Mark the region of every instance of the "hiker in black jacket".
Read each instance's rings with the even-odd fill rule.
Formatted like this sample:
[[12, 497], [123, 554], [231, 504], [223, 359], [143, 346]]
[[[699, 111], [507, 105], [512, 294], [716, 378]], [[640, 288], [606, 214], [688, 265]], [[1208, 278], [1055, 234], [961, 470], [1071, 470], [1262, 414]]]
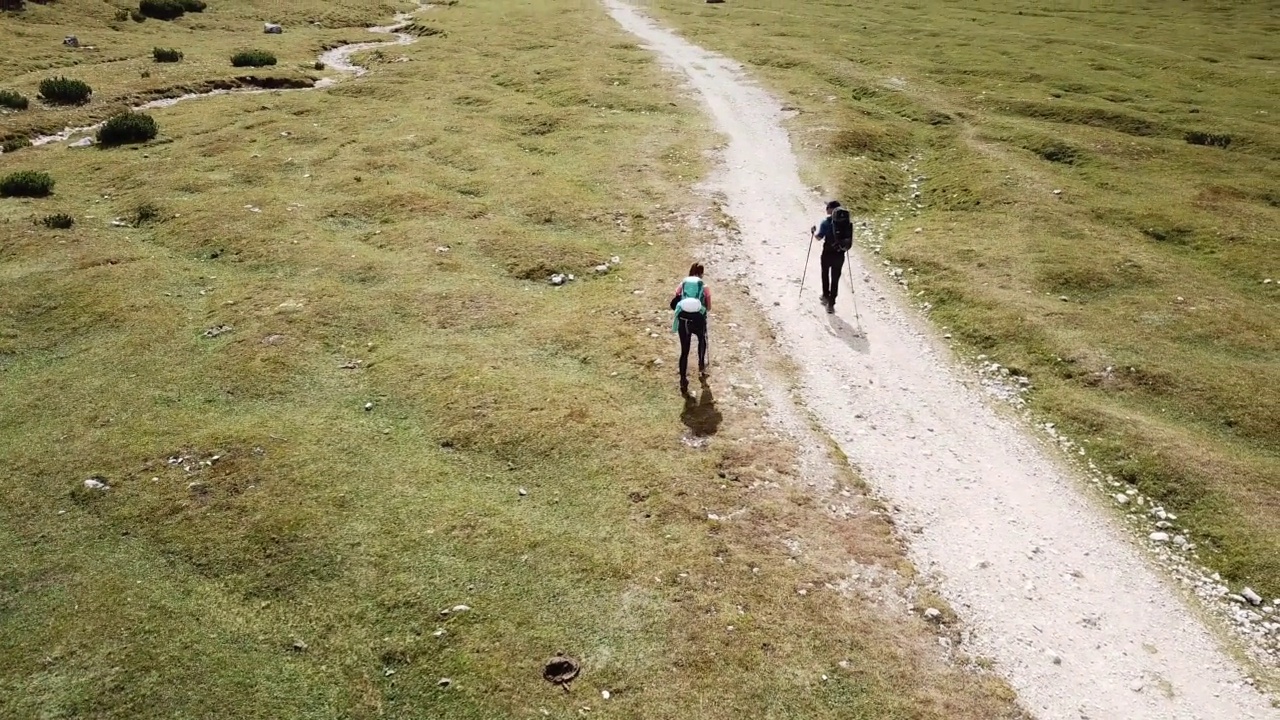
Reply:
[[821, 300], [829, 313], [834, 313], [834, 307], [839, 288], [839, 282], [847, 251], [851, 248], [853, 239], [853, 227], [849, 213], [838, 201], [832, 200], [826, 206], [828, 217], [816, 228], [810, 228], [814, 239], [823, 241], [823, 249], [820, 257], [823, 293]]

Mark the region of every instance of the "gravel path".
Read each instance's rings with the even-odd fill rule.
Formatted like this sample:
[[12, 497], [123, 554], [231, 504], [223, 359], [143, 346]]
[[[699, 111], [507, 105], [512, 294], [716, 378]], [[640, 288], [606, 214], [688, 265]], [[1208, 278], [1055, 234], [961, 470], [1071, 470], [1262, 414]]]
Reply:
[[854, 256], [851, 270], [860, 303], [862, 333], [856, 329], [847, 278], [836, 316], [827, 316], [818, 303], [817, 251], [813, 252], [803, 300], [797, 298], [799, 276], [805, 261], [809, 227], [822, 217], [821, 202], [802, 187], [778, 102], [749, 78], [739, 63], [700, 49], [661, 27], [622, 0], [603, 0], [611, 15], [674, 70], [683, 74], [729, 142], [714, 186], [727, 197], [727, 211], [737, 221], [749, 261], [747, 283], [776, 328], [778, 341], [802, 369], [802, 398], [878, 493], [897, 507], [899, 524], [912, 529], [911, 555], [918, 568], [938, 577], [943, 591], [973, 633], [967, 652], [992, 658], [1031, 712], [1044, 720], [1278, 718], [1280, 713], [1246, 682], [1239, 668], [1114, 520], [1096, 504], [1077, 479], [1018, 422], [995, 412], [977, 389], [964, 385], [946, 350]]

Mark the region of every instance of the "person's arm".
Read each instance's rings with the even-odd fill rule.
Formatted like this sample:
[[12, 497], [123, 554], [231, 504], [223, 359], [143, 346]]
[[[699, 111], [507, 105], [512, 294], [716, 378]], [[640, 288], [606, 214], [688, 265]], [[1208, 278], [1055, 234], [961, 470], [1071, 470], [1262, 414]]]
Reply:
[[829, 218], [823, 220], [819, 226], [815, 239], [824, 241], [831, 236], [831, 222]]
[[707, 312], [709, 314], [711, 310], [711, 292], [709, 287], [704, 286], [703, 290], [704, 298], [704, 305]]

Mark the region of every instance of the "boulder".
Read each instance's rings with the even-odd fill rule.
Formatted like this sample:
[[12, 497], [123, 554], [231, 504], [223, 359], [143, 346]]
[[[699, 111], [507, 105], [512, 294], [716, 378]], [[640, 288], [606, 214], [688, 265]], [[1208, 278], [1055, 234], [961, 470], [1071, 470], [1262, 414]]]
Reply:
[[80, 45], [77, 36], [65, 36], [63, 42], [64, 46], [66, 46], [74, 48], [78, 48]]
[[264, 23], [264, 33], [269, 34], [280, 34], [284, 31], [281, 25], [273, 23]]

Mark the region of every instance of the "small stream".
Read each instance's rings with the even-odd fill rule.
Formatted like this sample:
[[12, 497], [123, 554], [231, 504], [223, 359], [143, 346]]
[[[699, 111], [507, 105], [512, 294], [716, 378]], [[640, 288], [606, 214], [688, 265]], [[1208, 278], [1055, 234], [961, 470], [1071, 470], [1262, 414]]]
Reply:
[[[317, 59], [327, 67], [354, 78], [367, 74], [368, 68], [353, 63], [351, 58], [354, 54], [385, 46], [409, 45], [418, 40], [416, 36], [397, 32], [411, 23], [416, 12], [429, 8], [430, 4], [419, 0], [420, 7], [416, 11], [396, 14], [394, 24], [367, 28], [368, 32], [395, 35], [391, 40], [347, 44], [325, 51]], [[158, 99], [133, 107], [134, 112], [170, 107], [190, 99], [230, 94], [256, 94], [299, 91], [327, 88], [338, 84], [339, 78], [329, 77], [320, 80], [310, 87], [292, 88], [244, 88], [216, 89], [204, 92], [187, 94], [176, 97]], [[92, 135], [105, 123], [101, 122], [93, 125], [81, 127], [69, 127], [58, 133], [32, 138], [31, 145], [36, 146], [65, 142], [78, 135], [85, 135], [72, 144], [72, 148], [93, 145]]]

